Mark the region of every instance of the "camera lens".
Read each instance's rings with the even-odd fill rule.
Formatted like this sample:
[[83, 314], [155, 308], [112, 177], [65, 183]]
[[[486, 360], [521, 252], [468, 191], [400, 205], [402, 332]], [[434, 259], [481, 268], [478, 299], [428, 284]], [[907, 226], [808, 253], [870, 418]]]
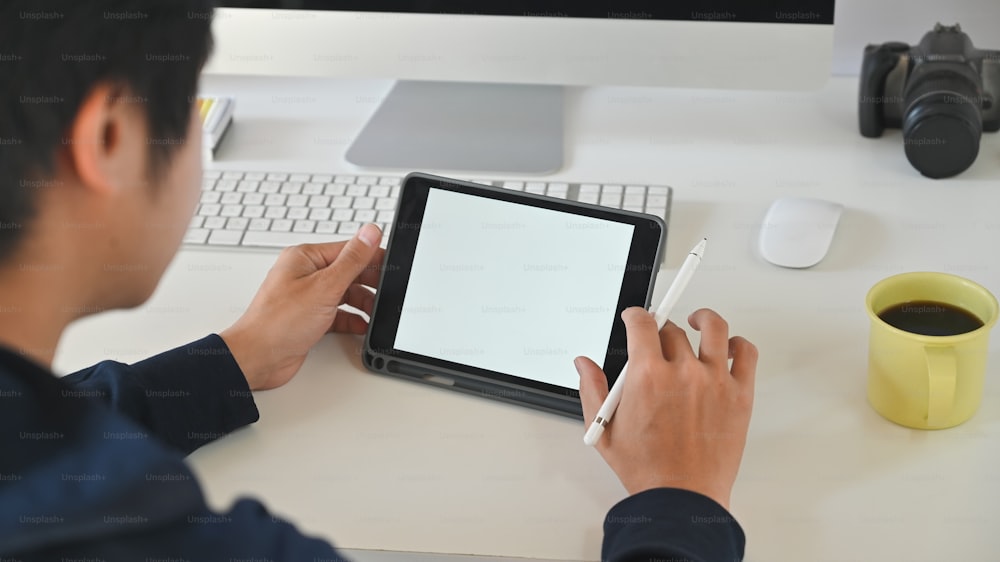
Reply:
[[925, 176], [932, 178], [944, 178], [956, 175], [970, 167], [977, 157], [982, 131], [982, 121], [976, 88], [961, 75], [948, 74], [925, 80], [907, 93], [902, 129], [905, 154], [912, 165]]

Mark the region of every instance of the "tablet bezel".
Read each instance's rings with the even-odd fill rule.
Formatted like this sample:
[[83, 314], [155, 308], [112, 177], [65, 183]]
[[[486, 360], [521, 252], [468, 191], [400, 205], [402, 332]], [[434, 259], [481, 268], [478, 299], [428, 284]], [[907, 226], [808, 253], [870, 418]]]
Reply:
[[395, 349], [395, 340], [426, 203], [431, 189], [440, 189], [507, 202], [632, 225], [634, 229], [606, 354], [601, 363], [611, 385], [627, 361], [626, 333], [619, 313], [629, 306], [642, 306], [648, 308], [665, 243], [667, 228], [666, 222], [657, 216], [616, 209], [413, 172], [403, 179], [391, 232], [381, 270], [381, 278], [364, 345], [364, 365], [377, 373], [396, 375], [476, 393], [492, 398], [580, 417], [579, 390]]

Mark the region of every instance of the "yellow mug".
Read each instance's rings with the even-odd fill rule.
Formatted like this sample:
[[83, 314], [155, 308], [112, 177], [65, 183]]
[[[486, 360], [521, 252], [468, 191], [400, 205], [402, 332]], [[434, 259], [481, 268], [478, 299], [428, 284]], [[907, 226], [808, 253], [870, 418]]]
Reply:
[[[998, 301], [990, 292], [979, 284], [955, 275], [929, 272], [914, 272], [896, 275], [880, 281], [869, 290], [866, 299], [866, 309], [871, 322], [869, 342], [868, 399], [873, 408], [884, 417], [900, 425], [921, 429], [942, 429], [959, 425], [973, 416], [982, 400], [989, 334], [998, 317]], [[949, 335], [925, 335], [939, 332], [899, 321], [899, 310], [915, 321], [935, 322], [945, 316], [933, 317], [930, 313], [940, 314], [955, 307], [974, 317], [982, 325], [970, 324], [971, 331]], [[896, 322], [902, 329], [890, 323], [883, 316]], [[925, 313], [923, 318], [915, 315]]]

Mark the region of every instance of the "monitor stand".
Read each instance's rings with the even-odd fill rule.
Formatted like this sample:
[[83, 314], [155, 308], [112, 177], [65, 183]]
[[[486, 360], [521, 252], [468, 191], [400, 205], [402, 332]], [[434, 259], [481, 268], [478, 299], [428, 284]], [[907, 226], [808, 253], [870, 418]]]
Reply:
[[346, 157], [349, 162], [363, 167], [398, 168], [410, 170], [446, 170], [530, 174], [552, 173], [562, 168], [564, 156], [564, 89], [559, 86], [410, 81], [398, 81], [347, 151]]

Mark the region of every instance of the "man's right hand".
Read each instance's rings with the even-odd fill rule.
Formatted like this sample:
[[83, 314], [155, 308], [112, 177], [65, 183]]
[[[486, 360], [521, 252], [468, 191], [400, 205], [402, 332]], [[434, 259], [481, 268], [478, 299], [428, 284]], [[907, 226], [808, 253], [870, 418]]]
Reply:
[[[703, 494], [728, 509], [731, 491], [743, 453], [752, 407], [757, 354], [755, 346], [742, 337], [729, 338], [727, 322], [711, 309], [700, 309], [687, 319], [692, 328], [701, 332], [700, 349], [695, 354], [684, 330], [669, 321], [658, 334], [653, 315], [636, 306], [622, 312], [628, 339], [628, 373], [620, 404], [596, 447], [630, 494], [661, 487], [681, 488]], [[581, 377], [580, 387], [585, 423], [589, 427], [608, 392], [607, 379], [601, 368], [588, 358], [580, 357], [574, 362]]]

